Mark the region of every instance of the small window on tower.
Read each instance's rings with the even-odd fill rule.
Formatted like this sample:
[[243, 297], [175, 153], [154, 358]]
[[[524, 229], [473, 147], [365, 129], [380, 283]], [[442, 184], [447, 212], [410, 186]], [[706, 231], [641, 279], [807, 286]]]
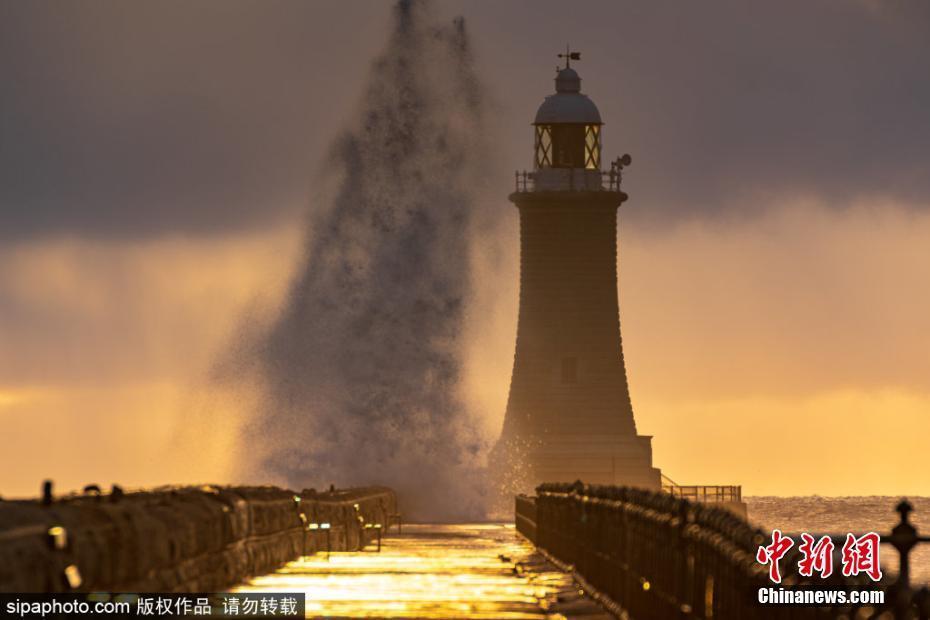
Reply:
[[562, 358], [561, 371], [561, 379], [562, 383], [576, 383], [578, 379], [578, 361], [576, 357], [567, 357]]

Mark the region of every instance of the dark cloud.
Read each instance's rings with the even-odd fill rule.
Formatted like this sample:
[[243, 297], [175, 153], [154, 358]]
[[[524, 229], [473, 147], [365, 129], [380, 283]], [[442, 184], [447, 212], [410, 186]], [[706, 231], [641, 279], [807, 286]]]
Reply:
[[3, 3], [0, 13], [0, 236], [64, 231], [99, 236], [200, 232], [255, 225], [281, 216], [282, 212], [304, 206], [315, 163], [354, 100], [368, 60], [383, 40], [383, 11], [377, 4], [278, 2], [166, 2], [134, 3], [92, 1], [78, 4]]
[[[588, 2], [566, 10], [564, 2], [498, 3], [493, 14], [472, 19], [473, 31], [499, 43], [509, 39], [510, 50], [491, 59], [512, 83], [496, 79], [528, 122], [540, 99], [540, 87], [548, 91], [557, 49], [567, 41], [584, 53], [579, 66], [584, 90], [597, 102], [607, 124], [605, 136], [608, 156], [628, 151], [635, 157], [626, 182], [633, 199], [625, 210], [635, 217], [673, 217], [758, 209], [768, 197], [800, 193], [840, 205], [855, 197], [881, 194], [909, 202], [930, 204], [930, 25], [930, 12], [923, 3], [897, 3], [821, 1], [768, 2], [736, 0], [697, 3], [655, 2], [642, 3]], [[515, 136], [522, 136], [521, 162], [528, 166], [529, 128], [520, 125]]]
[[[388, 3], [268, 1], [27, 3], [1, 0], [0, 25], [0, 235], [8, 237], [61, 232], [96, 235], [127, 235], [202, 231], [254, 226], [301, 207], [325, 147], [351, 114], [345, 108], [358, 98], [369, 60], [383, 44]], [[607, 123], [607, 155], [629, 151], [635, 159], [627, 179], [630, 215], [661, 218], [760, 209], [765, 197], [802, 192], [841, 205], [853, 198], [879, 194], [919, 205], [930, 202], [930, 16], [924, 3], [825, 0], [620, 3], [543, 1], [498, 3], [450, 2], [441, 10], [470, 19], [480, 68], [496, 99], [500, 130], [499, 150], [514, 168], [531, 165], [529, 123], [538, 103], [550, 90], [555, 53], [568, 41], [583, 51], [583, 87], [598, 103]]]

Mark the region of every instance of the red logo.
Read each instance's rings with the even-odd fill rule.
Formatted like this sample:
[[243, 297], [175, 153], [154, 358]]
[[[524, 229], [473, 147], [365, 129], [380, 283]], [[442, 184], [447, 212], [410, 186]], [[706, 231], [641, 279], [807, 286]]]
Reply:
[[[870, 532], [858, 537], [849, 532], [842, 548], [842, 574], [847, 577], [866, 573], [873, 581], [879, 581], [882, 577], [880, 562], [880, 535], [874, 532]], [[832, 575], [834, 568], [833, 553], [836, 547], [830, 537], [824, 536], [817, 540], [807, 532], [800, 534], [801, 542], [798, 547], [801, 557], [798, 563], [798, 574], [803, 577], [812, 577], [816, 571], [823, 579]], [[789, 537], [784, 536], [780, 530], [776, 529], [772, 531], [772, 541], [769, 545], [757, 547], [756, 562], [769, 567], [769, 576], [772, 582], [781, 584], [782, 578], [779, 562], [794, 545], [794, 541]]]
[[771, 580], [775, 583], [781, 583], [781, 573], [777, 562], [790, 550], [794, 543], [792, 539], [787, 537], [783, 537], [781, 531], [776, 529], [772, 533], [772, 543], [764, 547], [760, 546], [757, 551], [756, 560], [762, 565], [769, 564], [769, 575]]
[[803, 557], [799, 562], [799, 575], [807, 577], [811, 577], [814, 571], [819, 572], [822, 578], [828, 578], [833, 572], [833, 552], [835, 545], [828, 536], [824, 536], [815, 543], [814, 537], [807, 533], [801, 533], [802, 542], [798, 548]]
[[879, 550], [880, 536], [872, 531], [858, 538], [851, 533], [847, 533], [847, 538], [842, 550], [843, 567], [842, 572], [844, 576], [854, 576], [864, 572], [874, 581], [880, 581], [882, 573], [879, 561]]

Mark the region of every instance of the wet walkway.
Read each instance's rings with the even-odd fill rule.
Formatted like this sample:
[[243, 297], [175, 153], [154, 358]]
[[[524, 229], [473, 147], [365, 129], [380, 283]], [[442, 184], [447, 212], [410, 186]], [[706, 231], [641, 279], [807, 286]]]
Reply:
[[393, 532], [384, 538], [381, 553], [376, 553], [374, 544], [364, 552], [344, 552], [311, 556], [288, 564], [273, 574], [254, 579], [237, 591], [286, 591], [306, 593], [308, 617], [349, 618], [488, 618], [503, 619], [582, 618], [589, 620], [611, 618], [598, 605], [581, 593], [570, 577], [545, 561], [509, 524], [463, 524], [459, 525], [405, 525], [401, 536]]

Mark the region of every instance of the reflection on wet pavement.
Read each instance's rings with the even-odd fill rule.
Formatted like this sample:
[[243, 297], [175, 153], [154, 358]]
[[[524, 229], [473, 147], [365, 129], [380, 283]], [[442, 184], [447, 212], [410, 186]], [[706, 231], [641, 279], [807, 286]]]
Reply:
[[508, 619], [581, 617], [590, 619], [610, 617], [595, 603], [581, 593], [570, 577], [546, 562], [514, 529], [513, 524], [457, 524], [453, 525], [405, 525], [401, 535], [394, 533], [385, 536], [380, 554], [372, 544], [363, 552], [322, 553], [289, 563], [275, 573], [253, 579], [236, 591], [285, 591], [306, 593], [307, 617], [462, 618], [491, 618]]

